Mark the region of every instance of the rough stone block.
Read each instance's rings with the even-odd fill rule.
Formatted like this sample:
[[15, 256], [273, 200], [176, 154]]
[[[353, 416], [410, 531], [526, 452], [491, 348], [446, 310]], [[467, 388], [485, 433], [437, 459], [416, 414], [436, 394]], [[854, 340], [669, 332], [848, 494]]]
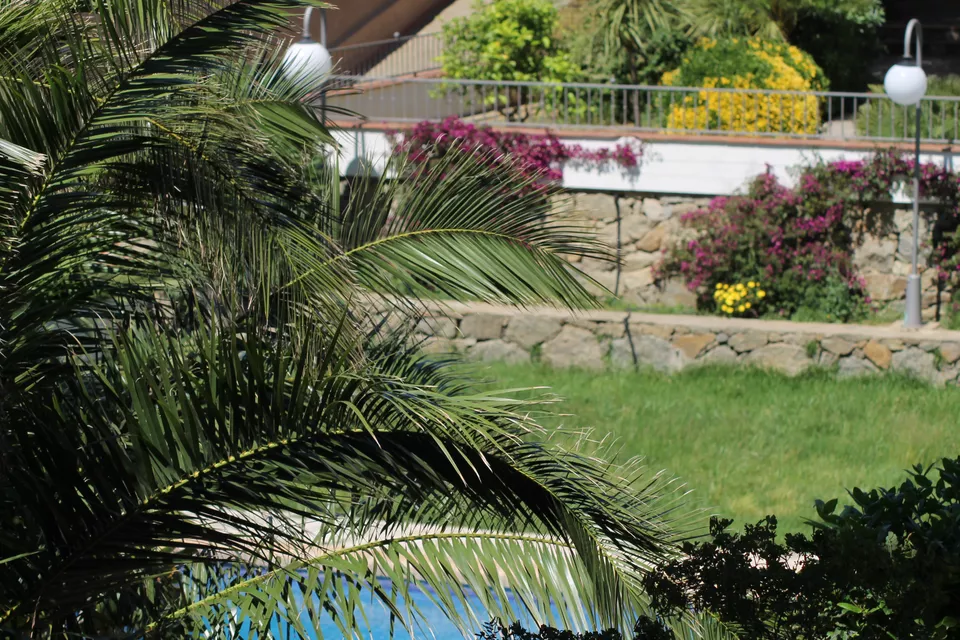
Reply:
[[498, 361], [513, 364], [525, 363], [530, 361], [530, 354], [515, 344], [507, 343], [502, 340], [496, 339], [478, 343], [468, 350], [468, 355], [471, 360], [486, 362]]
[[621, 274], [621, 289], [625, 291], [630, 290], [643, 289], [651, 286], [655, 282], [651, 266], [637, 271], [625, 272]]
[[700, 358], [698, 362], [714, 364], [735, 364], [738, 360], [738, 354], [732, 349], [724, 344], [709, 351]]
[[460, 327], [460, 331], [463, 336], [475, 338], [479, 340], [491, 340], [500, 338], [505, 324], [507, 320], [507, 316], [492, 314], [471, 314], [466, 316], [461, 320]]
[[456, 351], [452, 340], [442, 337], [431, 337], [426, 338], [420, 343], [420, 347], [423, 352], [427, 354], [443, 354], [452, 353]]
[[831, 337], [821, 340], [820, 345], [823, 350], [839, 356], [845, 356], [850, 354], [856, 346], [854, 343], [839, 337]]
[[472, 347], [477, 344], [477, 340], [474, 338], [460, 338], [458, 339], [450, 340], [450, 344], [454, 352], [459, 353], [465, 353]]
[[597, 325], [594, 331], [594, 335], [612, 338], [622, 338], [625, 334], [625, 327], [623, 321], [619, 322], [602, 322]]
[[653, 225], [650, 220], [638, 212], [633, 211], [630, 216], [621, 219], [620, 238], [622, 247], [628, 245], [644, 237], [650, 233]]
[[562, 328], [558, 335], [542, 345], [541, 358], [543, 362], [557, 368], [567, 368], [574, 367], [594, 370], [598, 370], [604, 367], [605, 348], [597, 340], [593, 333], [585, 329], [567, 325]]
[[837, 373], [838, 378], [845, 378], [856, 377], [877, 372], [879, 370], [870, 361], [853, 356], [842, 358], [839, 362]]
[[686, 357], [692, 360], [697, 358], [715, 339], [714, 334], [710, 333], [703, 333], [699, 334], [692, 334], [680, 336], [673, 340], [672, 344], [683, 352]]
[[641, 251], [631, 251], [622, 258], [624, 272], [637, 271], [652, 266], [659, 261], [660, 257], [659, 253], [648, 253]]
[[960, 344], [956, 343], [942, 343], [939, 347], [941, 355], [944, 361], [949, 364], [952, 364], [960, 360]]
[[667, 306], [696, 308], [697, 299], [696, 294], [688, 290], [684, 284], [678, 280], [669, 280], [665, 285], [658, 297], [660, 303]]
[[662, 372], [673, 372], [681, 370], [689, 361], [682, 352], [666, 340], [650, 335], [633, 335], [632, 340], [632, 348], [630, 338], [614, 340], [611, 346], [611, 365], [616, 368], [632, 368], [634, 364], [634, 354], [635, 352], [637, 366], [641, 368], [649, 367]]
[[739, 353], [751, 351], [762, 347], [769, 342], [767, 332], [749, 331], [733, 335], [728, 341], [728, 344]]
[[553, 318], [548, 318], [525, 314], [510, 318], [504, 333], [504, 339], [529, 351], [536, 345], [552, 339], [561, 331], [562, 324], [560, 320]]
[[642, 209], [647, 218], [657, 221], [664, 220], [670, 217], [672, 213], [671, 205], [666, 205], [656, 198], [644, 198], [642, 204]]
[[812, 365], [812, 360], [808, 357], [804, 348], [792, 344], [779, 343], [761, 347], [749, 353], [744, 360], [745, 363], [763, 368], [777, 370], [792, 376], [800, 373]]
[[882, 341], [882, 344], [887, 347], [892, 351], [895, 352], [903, 350], [906, 346], [902, 340], [896, 339], [887, 339]]
[[600, 296], [610, 295], [614, 289], [616, 281], [616, 274], [613, 270], [606, 272], [597, 272], [589, 274], [578, 275], [577, 278], [591, 295]]
[[[586, 218], [598, 220], [615, 220], [617, 216], [616, 206], [614, 197], [610, 195], [597, 193], [580, 193], [576, 195], [576, 211], [582, 216]], [[629, 200], [621, 199], [621, 216], [623, 216], [625, 207], [629, 202]]]
[[[899, 240], [897, 244], [897, 253], [900, 258], [906, 262], [912, 260], [912, 229], [908, 229], [899, 235]], [[918, 248], [918, 257], [920, 265], [925, 263], [930, 253], [929, 248], [922, 243]], [[921, 231], [921, 240], [927, 236]]]
[[666, 227], [662, 224], [642, 235], [641, 239], [635, 245], [638, 250], [646, 252], [655, 252], [660, 250], [666, 237], [667, 233]]
[[906, 289], [906, 278], [890, 274], [874, 273], [864, 275], [867, 292], [874, 300], [881, 301], [900, 299], [904, 297]]
[[817, 362], [818, 366], [825, 368], [830, 368], [834, 366], [837, 362], [839, 358], [836, 354], [829, 351], [823, 350], [819, 355]]
[[868, 360], [881, 369], [889, 369], [892, 358], [892, 352], [888, 347], [875, 341], [871, 340], [863, 347], [864, 355]]
[[629, 323], [631, 334], [635, 336], [640, 335], [650, 335], [664, 339], [669, 339], [673, 335], [674, 329], [673, 327], [665, 325], [656, 325], [637, 323]]
[[588, 257], [584, 257], [578, 264], [578, 268], [585, 273], [592, 275], [603, 272], [613, 272], [616, 268], [616, 262], [612, 260], [604, 260]]
[[853, 262], [860, 270], [887, 273], [892, 269], [895, 255], [897, 248], [896, 240], [867, 236], [861, 244], [854, 249]]
[[430, 317], [428, 318], [422, 318], [419, 322], [416, 328], [417, 332], [441, 338], [456, 338], [458, 334], [457, 321], [447, 317]]
[[916, 347], [911, 347], [893, 354], [891, 366], [891, 370], [911, 373], [918, 377], [929, 381], [936, 382], [938, 372], [935, 365], [935, 358], [932, 353], [928, 353]]

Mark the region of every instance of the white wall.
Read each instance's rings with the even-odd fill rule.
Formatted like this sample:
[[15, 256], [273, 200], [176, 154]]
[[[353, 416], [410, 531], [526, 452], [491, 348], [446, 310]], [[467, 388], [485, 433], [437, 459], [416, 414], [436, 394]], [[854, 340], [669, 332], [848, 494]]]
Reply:
[[[863, 158], [872, 154], [870, 150], [846, 150], [842, 148], [804, 147], [801, 140], [796, 146], [751, 145], [718, 140], [705, 140], [691, 136], [690, 141], [646, 142], [643, 162], [639, 171], [628, 171], [611, 163], [606, 166], [564, 166], [563, 186], [573, 190], [617, 191], [662, 194], [714, 196], [735, 194], [752, 178], [765, 171], [768, 165], [782, 183], [792, 185], [795, 181], [795, 168], [815, 162], [818, 158], [828, 161]], [[339, 130], [335, 134], [340, 146], [341, 170], [345, 175], [353, 173], [362, 159], [381, 172], [391, 147], [384, 132], [371, 130]], [[618, 142], [564, 137], [566, 143], [580, 145], [586, 149], [613, 148]], [[946, 154], [922, 154], [921, 161], [952, 165], [952, 159]], [[894, 200], [906, 202], [910, 199], [900, 195]]]

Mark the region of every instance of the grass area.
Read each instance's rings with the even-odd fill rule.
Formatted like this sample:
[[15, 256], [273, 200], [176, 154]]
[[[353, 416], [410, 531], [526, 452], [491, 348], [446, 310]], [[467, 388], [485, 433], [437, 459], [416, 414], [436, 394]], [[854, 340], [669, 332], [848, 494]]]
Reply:
[[916, 463], [931, 464], [942, 457], [960, 455], [960, 389], [937, 389], [913, 380], [890, 376], [840, 380], [823, 370], [795, 378], [750, 369], [704, 368], [689, 370], [672, 377], [650, 373], [601, 373], [528, 366], [495, 365], [483, 371], [501, 388], [547, 386], [564, 399], [556, 410], [573, 416], [551, 418], [547, 425], [595, 428], [595, 437], [616, 436], [624, 456], [643, 455], [654, 470], [665, 469], [684, 480], [693, 491], [691, 503], [742, 523], [755, 521], [768, 514], [778, 515], [782, 531], [802, 531], [805, 519], [815, 517], [814, 499], [844, 498], [846, 488], [892, 486], [904, 479], [903, 470]]
[[[605, 296], [597, 299], [603, 309], [617, 311], [627, 311], [657, 314], [707, 315], [718, 315], [691, 307], [679, 305], [675, 306], [661, 305], [638, 305], [614, 296]], [[903, 309], [889, 308], [883, 308], [852, 320], [851, 324], [878, 325], [888, 325], [903, 319]], [[798, 322], [814, 322], [837, 323], [836, 319], [822, 314], [800, 311], [787, 319]], [[775, 314], [770, 314], [760, 319], [781, 320], [785, 319]], [[960, 319], [955, 323], [960, 327]], [[958, 315], [955, 311], [954, 318]]]

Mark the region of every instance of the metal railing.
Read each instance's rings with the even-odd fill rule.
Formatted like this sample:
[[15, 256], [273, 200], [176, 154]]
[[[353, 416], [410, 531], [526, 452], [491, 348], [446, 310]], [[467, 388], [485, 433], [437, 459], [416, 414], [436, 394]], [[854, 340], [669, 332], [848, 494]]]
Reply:
[[440, 68], [439, 57], [442, 53], [443, 40], [438, 33], [425, 34], [395, 38], [335, 48], [330, 51], [336, 73], [343, 78], [360, 78], [366, 76], [381, 78], [391, 78], [433, 71]]
[[[451, 116], [503, 126], [531, 126], [557, 128], [599, 128], [624, 132], [656, 132], [698, 135], [723, 135], [851, 140], [897, 141], [914, 139], [913, 107], [900, 107], [881, 94], [710, 88], [689, 88], [603, 84], [573, 84], [460, 80], [437, 78], [373, 78], [369, 75], [362, 78], [352, 77], [352, 90], [330, 93], [329, 102], [373, 121], [399, 123], [441, 119]], [[960, 140], [960, 97], [926, 97], [922, 102], [922, 140], [947, 143]]]

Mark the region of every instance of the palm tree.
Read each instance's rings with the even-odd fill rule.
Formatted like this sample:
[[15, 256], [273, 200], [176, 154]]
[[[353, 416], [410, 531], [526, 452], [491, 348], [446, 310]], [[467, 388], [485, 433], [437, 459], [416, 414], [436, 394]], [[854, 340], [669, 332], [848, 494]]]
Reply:
[[[629, 624], [645, 602], [638, 582], [643, 571], [670, 552], [679, 532], [671, 523], [673, 489], [634, 465], [619, 468], [548, 441], [535, 419], [541, 405], [476, 390], [449, 359], [425, 359], [407, 330], [422, 293], [523, 304], [550, 303], [576, 307], [591, 303], [565, 256], [603, 253], [575, 228], [544, 221], [553, 201], [471, 152], [451, 156], [429, 172], [409, 172], [415, 184], [380, 179], [366, 196], [341, 203], [335, 172], [313, 160], [332, 139], [308, 86], [283, 75], [276, 35], [304, 0], [35, 0], [0, 4], [0, 469], [0, 631], [11, 637], [155, 637], [269, 635], [278, 624], [309, 638], [326, 615], [353, 637], [370, 606], [387, 606], [400, 628], [419, 624], [411, 585], [429, 584], [441, 609], [465, 628], [487, 613], [466, 609], [465, 584], [479, 594], [491, 615], [517, 616], [504, 588], [541, 619], [550, 620], [549, 600], [569, 605], [562, 624]], [[392, 311], [384, 320], [370, 313], [373, 304]]]

